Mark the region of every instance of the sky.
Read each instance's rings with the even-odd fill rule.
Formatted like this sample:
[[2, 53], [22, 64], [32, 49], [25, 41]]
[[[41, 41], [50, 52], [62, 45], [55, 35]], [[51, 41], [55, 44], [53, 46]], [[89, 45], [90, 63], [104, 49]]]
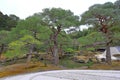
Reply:
[[51, 7], [62, 8], [68, 10], [68, 9], [72, 11], [72, 13], [73, 11], [75, 15], [80, 15], [86, 11], [87, 9], [88, 11], [88, 8], [94, 4], [102, 4], [106, 2], [114, 2], [117, 0], [0, 0], [0, 11], [4, 14], [8, 14], [6, 15], [13, 14], [14, 14], [22, 19], [24, 19], [29, 16], [33, 15], [33, 14], [38, 12], [42, 12], [42, 9], [47, 8], [53, 8]]

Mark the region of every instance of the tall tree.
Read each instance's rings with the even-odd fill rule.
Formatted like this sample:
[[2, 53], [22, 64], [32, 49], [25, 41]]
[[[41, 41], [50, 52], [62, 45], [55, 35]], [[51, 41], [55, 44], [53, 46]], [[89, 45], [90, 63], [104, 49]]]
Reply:
[[59, 61], [58, 48], [58, 36], [63, 29], [67, 27], [78, 26], [79, 26], [79, 17], [74, 15], [70, 10], [66, 10], [59, 8], [54, 8], [50, 9], [46, 8], [45, 10], [44, 8], [42, 15], [45, 17], [43, 19], [46, 25], [49, 26], [49, 27], [52, 32], [52, 35], [51, 33], [50, 38], [53, 43], [53, 48], [54, 62], [55, 65], [58, 65]]
[[[20, 53], [28, 53], [27, 63], [28, 62], [32, 61], [31, 60], [32, 53], [34, 52], [33, 50], [36, 46], [37, 50], [40, 49], [38, 46], [42, 46], [44, 44], [45, 40], [47, 40], [49, 36], [50, 32], [49, 28], [47, 26], [43, 26], [43, 22], [41, 17], [43, 16], [36, 14], [32, 16], [30, 16], [24, 20], [19, 21], [16, 27], [12, 29], [9, 35], [9, 47], [12, 48], [14, 52], [15, 53], [19, 53], [16, 55], [23, 55]], [[14, 53], [12, 52], [10, 50], [7, 52], [12, 53]], [[25, 45], [27, 45], [28, 48], [27, 49]], [[42, 44], [39, 44], [40, 43]]]
[[88, 11], [87, 11], [83, 14], [82, 15], [81, 23], [85, 24], [89, 24], [95, 26], [93, 27], [98, 27], [96, 28], [99, 32], [100, 31], [106, 36], [104, 36], [106, 39], [106, 50], [107, 48], [106, 57], [106, 62], [109, 64], [111, 64], [111, 60], [110, 47], [111, 43], [113, 40], [112, 36], [115, 34], [112, 32], [113, 27], [117, 27], [115, 26], [118, 20], [117, 18], [119, 15], [118, 13], [116, 16], [116, 11], [119, 11], [117, 10], [119, 9], [116, 10], [115, 5], [113, 3], [109, 2], [108, 2], [104, 4], [96, 4], [90, 7]]

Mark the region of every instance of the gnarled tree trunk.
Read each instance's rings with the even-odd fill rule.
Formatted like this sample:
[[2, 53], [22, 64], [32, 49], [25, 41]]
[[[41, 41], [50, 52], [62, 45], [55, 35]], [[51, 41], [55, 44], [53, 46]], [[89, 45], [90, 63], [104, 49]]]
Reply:
[[57, 26], [57, 29], [56, 29], [53, 27], [52, 29], [53, 35], [51, 39], [52, 39], [54, 45], [53, 46], [53, 52], [54, 60], [54, 64], [57, 65], [59, 64], [59, 58], [58, 47], [58, 43], [57, 38], [58, 40], [58, 34], [59, 34], [61, 30], [61, 26]]
[[57, 44], [54, 44], [54, 48], [53, 52], [54, 58], [54, 64], [57, 65], [58, 65], [59, 61], [59, 59], [58, 48]]
[[109, 29], [109, 26], [110, 28], [113, 24], [114, 23], [109, 24], [110, 20], [112, 20], [112, 18], [110, 16], [108, 19], [108, 16], [96, 15], [96, 16], [98, 19], [101, 26], [101, 27], [100, 31], [105, 34], [106, 42], [106, 61], [110, 66], [112, 63], [111, 59], [110, 46], [111, 42], [112, 44], [112, 42], [111, 36], [112, 38], [111, 34], [112, 35]]

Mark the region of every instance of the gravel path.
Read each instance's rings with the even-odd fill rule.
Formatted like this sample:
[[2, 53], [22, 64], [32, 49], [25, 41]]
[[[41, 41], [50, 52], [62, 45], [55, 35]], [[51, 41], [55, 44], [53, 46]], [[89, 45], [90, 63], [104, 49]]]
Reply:
[[120, 71], [108, 70], [59, 70], [57, 71], [51, 71], [41, 72], [29, 74], [21, 75], [12, 77], [2, 78], [0, 80], [120, 80]]

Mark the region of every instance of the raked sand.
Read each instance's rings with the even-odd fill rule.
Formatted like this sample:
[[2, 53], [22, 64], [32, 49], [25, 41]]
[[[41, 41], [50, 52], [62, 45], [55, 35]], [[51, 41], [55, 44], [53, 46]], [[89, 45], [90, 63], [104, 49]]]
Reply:
[[120, 71], [110, 70], [56, 70], [54, 71], [50, 71], [40, 72], [28, 74], [20, 75], [11, 77], [1, 78], [0, 79], [1, 80], [120, 80]]

